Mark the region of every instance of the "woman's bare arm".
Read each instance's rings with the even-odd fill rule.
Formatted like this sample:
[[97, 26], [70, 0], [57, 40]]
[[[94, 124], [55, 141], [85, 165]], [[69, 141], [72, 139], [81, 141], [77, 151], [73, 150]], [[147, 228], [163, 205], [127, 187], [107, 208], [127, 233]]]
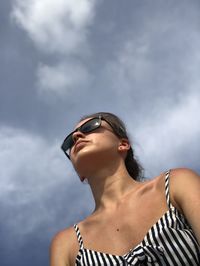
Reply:
[[179, 168], [181, 169], [176, 169], [172, 170], [170, 180], [170, 184], [172, 196], [174, 199], [179, 208], [184, 215], [191, 226], [196, 237], [200, 245], [200, 176], [192, 170], [184, 168]]
[[73, 229], [71, 228], [64, 230], [56, 234], [52, 240], [50, 247], [50, 266], [71, 266], [72, 263], [70, 263], [70, 255], [72, 252], [72, 250], [71, 250], [73, 246], [72, 242], [74, 238], [73, 233]]

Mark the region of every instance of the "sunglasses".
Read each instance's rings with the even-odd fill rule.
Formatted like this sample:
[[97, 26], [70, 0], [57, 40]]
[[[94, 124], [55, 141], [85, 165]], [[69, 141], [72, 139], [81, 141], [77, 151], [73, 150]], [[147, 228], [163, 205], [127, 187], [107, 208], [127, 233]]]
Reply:
[[61, 144], [61, 148], [64, 152], [68, 158], [69, 160], [70, 158], [70, 151], [73, 146], [75, 142], [74, 141], [73, 134], [78, 131], [79, 131], [82, 133], [88, 133], [93, 131], [97, 129], [101, 126], [102, 120], [106, 121], [111, 127], [113, 130], [114, 131], [115, 131], [111, 123], [109, 122], [105, 119], [100, 116], [98, 117], [96, 117], [92, 118], [84, 123], [79, 127], [77, 128], [66, 137], [62, 145]]

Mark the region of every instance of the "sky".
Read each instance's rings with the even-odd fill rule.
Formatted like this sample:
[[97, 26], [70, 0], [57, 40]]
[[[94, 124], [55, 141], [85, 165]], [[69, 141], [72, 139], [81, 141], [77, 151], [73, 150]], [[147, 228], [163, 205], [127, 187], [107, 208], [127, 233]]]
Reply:
[[0, 258], [1, 266], [43, 266], [49, 264], [49, 244], [56, 232], [70, 226], [86, 217], [93, 209], [94, 205], [89, 186], [81, 183], [73, 168], [60, 148], [64, 137], [71, 131], [82, 116], [99, 111], [113, 112], [121, 118], [126, 124], [135, 153], [145, 170], [144, 177], [151, 178], [173, 167], [188, 167], [199, 173], [200, 169], [199, 163], [200, 151], [199, 143], [200, 129], [200, 2], [196, 0], [130, 0], [124, 1], [84, 0], [5, 0], [0, 2], [0, 82], [0, 210], [1, 214], [0, 225]]

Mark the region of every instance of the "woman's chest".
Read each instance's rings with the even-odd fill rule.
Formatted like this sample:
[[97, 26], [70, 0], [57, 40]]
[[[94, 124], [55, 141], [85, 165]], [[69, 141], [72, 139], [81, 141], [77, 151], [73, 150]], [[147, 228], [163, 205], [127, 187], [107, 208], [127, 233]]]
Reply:
[[147, 202], [142, 202], [141, 205], [136, 202], [131, 204], [127, 204], [123, 206], [116, 211], [112, 213], [101, 215], [101, 219], [91, 222], [90, 226], [82, 227], [82, 235], [85, 247], [89, 249], [95, 250], [107, 253], [120, 255], [125, 254], [128, 250], [132, 249], [140, 243], [144, 238], [144, 237], [149, 230], [162, 216], [167, 210], [166, 205], [159, 202], [152, 201], [151, 203]]

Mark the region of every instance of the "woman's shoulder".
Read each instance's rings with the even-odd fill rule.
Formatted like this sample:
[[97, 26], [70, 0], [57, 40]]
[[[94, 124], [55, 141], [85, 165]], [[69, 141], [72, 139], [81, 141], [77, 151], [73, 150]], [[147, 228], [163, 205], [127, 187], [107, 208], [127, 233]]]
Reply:
[[67, 228], [66, 228], [57, 232], [52, 239], [52, 243], [51, 241], [52, 244], [62, 243], [66, 243], [66, 239], [68, 241], [70, 241], [71, 238], [74, 234], [74, 227], [72, 226]]
[[170, 200], [174, 206], [178, 208], [181, 212], [182, 208], [182, 202], [196, 191], [197, 187], [199, 187], [200, 189], [200, 176], [193, 170], [189, 168], [174, 168], [160, 174], [159, 176], [155, 178], [156, 182], [164, 184], [166, 175], [169, 177], [169, 188]]
[[168, 177], [169, 184], [170, 194], [173, 197], [178, 191], [183, 192], [184, 189], [190, 190], [190, 187], [192, 187], [192, 185], [200, 182], [200, 176], [193, 170], [189, 168], [174, 168], [162, 172], [157, 176], [150, 179], [144, 182], [148, 185], [150, 185], [150, 184], [155, 187], [162, 190], [165, 185], [166, 177]]
[[181, 176], [179, 175], [184, 176], [182, 175], [186, 176], [197, 175], [197, 173], [193, 170], [189, 168], [174, 168], [170, 170], [170, 174], [172, 175]]
[[171, 192], [174, 196], [175, 198], [179, 199], [184, 197], [189, 193], [190, 193], [198, 187], [200, 186], [200, 177], [198, 173], [191, 169], [187, 168], [175, 168], [170, 171], [170, 182]]
[[52, 266], [57, 265], [71, 265], [70, 260], [71, 262], [71, 254], [72, 254], [78, 249], [77, 244], [76, 236], [73, 225], [56, 233], [52, 239], [51, 241], [50, 248], [50, 256], [51, 264]]
[[157, 182], [159, 182], [164, 179], [168, 175], [170, 182], [171, 184], [171, 182], [180, 183], [178, 182], [185, 183], [183, 182], [189, 180], [187, 179], [199, 178], [199, 175], [193, 170], [189, 168], [174, 168], [167, 170], [161, 173], [157, 176], [153, 178], [152, 177], [152, 181]]
[[170, 185], [173, 191], [173, 188], [178, 189], [182, 188], [183, 187], [189, 189], [190, 185], [197, 181], [198, 183], [200, 180], [200, 176], [193, 170], [189, 168], [174, 168], [169, 171]]

